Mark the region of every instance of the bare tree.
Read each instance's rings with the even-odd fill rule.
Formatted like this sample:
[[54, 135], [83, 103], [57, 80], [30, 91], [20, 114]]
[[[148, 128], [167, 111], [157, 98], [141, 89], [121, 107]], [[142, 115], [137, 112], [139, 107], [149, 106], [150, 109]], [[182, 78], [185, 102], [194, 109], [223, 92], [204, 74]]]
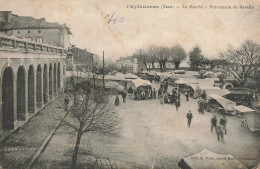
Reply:
[[147, 66], [149, 62], [149, 56], [148, 56], [146, 51], [144, 50], [146, 49], [139, 49], [135, 51], [134, 55], [137, 59], [139, 61], [143, 63], [146, 67], [147, 70]]
[[156, 51], [156, 55], [155, 55], [157, 59], [158, 63], [159, 61], [161, 72], [165, 67], [166, 69], [166, 62], [168, 61], [170, 54], [170, 49], [165, 47], [158, 47], [158, 49]]
[[170, 54], [172, 63], [175, 65], [176, 69], [179, 69], [179, 66], [182, 61], [186, 58], [186, 53], [184, 49], [183, 49], [181, 45], [178, 44], [174, 46], [169, 50], [171, 51]]
[[147, 62], [149, 69], [150, 72], [150, 68], [154, 68], [155, 67], [154, 63], [157, 61], [156, 54], [156, 53], [158, 49], [156, 46], [152, 46], [148, 47], [147, 51], [148, 59], [148, 64]]
[[[68, 115], [65, 118], [57, 112], [55, 118], [61, 120], [61, 124], [65, 129], [68, 133], [76, 133], [77, 138], [73, 152], [72, 158], [71, 169], [76, 169], [77, 159], [80, 144], [82, 136], [87, 133], [91, 132], [95, 132], [103, 134], [107, 134], [112, 133], [120, 127], [122, 122], [115, 112], [113, 112], [113, 107], [112, 101], [106, 93], [101, 89], [96, 88], [95, 90], [92, 90], [88, 93], [80, 89], [78, 91], [74, 91], [67, 94], [73, 102], [71, 106], [68, 111]], [[62, 105], [62, 99], [61, 102]]]
[[225, 69], [229, 72], [238, 80], [239, 84], [243, 87], [245, 84], [248, 78], [254, 69], [254, 67], [260, 60], [260, 48], [258, 44], [252, 41], [248, 40], [242, 44], [240, 48], [236, 49], [230, 45], [226, 52], [220, 54], [220, 56], [225, 62], [224, 69]]

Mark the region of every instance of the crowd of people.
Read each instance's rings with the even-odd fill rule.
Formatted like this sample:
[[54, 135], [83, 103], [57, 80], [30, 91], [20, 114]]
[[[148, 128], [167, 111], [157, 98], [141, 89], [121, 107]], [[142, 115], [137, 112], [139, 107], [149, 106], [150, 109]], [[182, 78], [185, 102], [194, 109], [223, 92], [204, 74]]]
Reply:
[[152, 99], [156, 98], [156, 93], [157, 93], [155, 88], [151, 89], [153, 88], [149, 87], [147, 88], [139, 88], [133, 91], [134, 99], [135, 100], [143, 100]]

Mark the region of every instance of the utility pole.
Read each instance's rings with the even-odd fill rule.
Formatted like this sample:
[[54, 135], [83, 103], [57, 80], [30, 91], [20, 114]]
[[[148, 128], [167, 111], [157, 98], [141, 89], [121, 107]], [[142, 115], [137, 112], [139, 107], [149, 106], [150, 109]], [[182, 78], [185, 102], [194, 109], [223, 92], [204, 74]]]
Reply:
[[105, 87], [104, 76], [105, 76], [104, 63], [104, 50], [103, 53], [103, 90]]

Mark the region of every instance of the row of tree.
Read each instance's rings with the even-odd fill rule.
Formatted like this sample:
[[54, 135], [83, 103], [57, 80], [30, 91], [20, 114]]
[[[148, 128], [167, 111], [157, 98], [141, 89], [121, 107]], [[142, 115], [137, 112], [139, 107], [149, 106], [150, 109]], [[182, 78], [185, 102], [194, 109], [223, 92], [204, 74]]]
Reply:
[[[134, 56], [139, 61], [145, 65], [148, 70], [152, 69], [150, 68], [155, 68], [155, 62], [159, 63], [161, 71], [162, 70], [166, 68], [166, 63], [169, 62], [171, 63], [176, 67], [174, 68], [179, 69], [181, 62], [185, 60], [187, 58], [187, 54], [183, 47], [181, 45], [177, 44], [172, 47], [169, 48], [165, 47], [151, 46], [146, 49], [139, 49], [135, 51]], [[193, 70], [197, 70], [199, 66], [203, 66], [208, 65], [210, 64], [210, 60], [204, 57], [201, 53], [201, 49], [198, 47], [194, 47], [189, 53], [189, 62], [192, 69]]]
[[[189, 58], [189, 62], [191, 70], [197, 71], [201, 68], [208, 68], [212, 69], [217, 66], [220, 66], [235, 77], [237, 79], [241, 86], [244, 86], [247, 80], [250, 75], [255, 69], [260, 62], [260, 48], [258, 43], [248, 40], [242, 43], [240, 47], [236, 48], [230, 45], [227, 50], [219, 55], [219, 59], [209, 59], [203, 56], [200, 47], [196, 46], [188, 53]], [[151, 46], [146, 49], [139, 49], [134, 53], [134, 57], [139, 61], [145, 65], [148, 70], [155, 67], [155, 62], [159, 63], [161, 71], [166, 68], [166, 63], [169, 62], [173, 64], [177, 70], [179, 69], [181, 62], [187, 58], [187, 54], [181, 45], [178, 44], [170, 48], [165, 47]]]
[[135, 58], [136, 58], [145, 65], [147, 66], [148, 70], [155, 67], [155, 63], [158, 62], [161, 70], [166, 68], [166, 62], [171, 61], [175, 66], [178, 70], [180, 64], [186, 57], [186, 53], [184, 49], [183, 49], [181, 45], [176, 45], [170, 48], [165, 47], [151, 46], [146, 49], [138, 49], [134, 54]]

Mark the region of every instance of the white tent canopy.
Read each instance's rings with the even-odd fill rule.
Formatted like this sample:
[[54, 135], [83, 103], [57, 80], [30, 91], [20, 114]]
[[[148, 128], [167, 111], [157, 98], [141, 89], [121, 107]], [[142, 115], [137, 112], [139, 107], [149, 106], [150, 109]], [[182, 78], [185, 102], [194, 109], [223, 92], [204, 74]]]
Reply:
[[127, 81], [127, 78], [126, 80], [123, 74], [116, 73], [118, 74], [114, 75], [106, 75], [105, 78], [107, 80], [112, 80], [123, 81]]
[[139, 79], [139, 77], [134, 74], [130, 73], [128, 73], [124, 76], [126, 80], [127, 79]]
[[124, 91], [124, 87], [117, 83], [118, 82], [108, 81], [110, 82], [106, 82], [105, 85], [106, 88], [115, 89], [117, 89], [119, 91]]
[[245, 166], [239, 161], [231, 155], [218, 154], [204, 149], [204, 150], [197, 154], [186, 157], [183, 159], [186, 164], [192, 169], [247, 169], [247, 167]]
[[180, 84], [187, 84], [189, 83], [183, 80], [184, 79], [180, 79], [176, 81], [173, 83]]
[[256, 111], [252, 109], [244, 106], [242, 105], [238, 105], [240, 106], [236, 106], [232, 107], [236, 110], [238, 110], [238, 111], [243, 113], [248, 112], [252, 112]]
[[211, 95], [207, 95], [211, 98], [214, 99], [220, 104], [221, 104], [224, 109], [228, 111], [234, 111], [233, 107], [236, 106], [236, 103], [227, 99], [224, 98], [218, 95], [214, 94], [209, 94]]
[[136, 79], [132, 80], [132, 82], [135, 88], [137, 88], [141, 86], [152, 86], [152, 84], [147, 80], [139, 79]]

